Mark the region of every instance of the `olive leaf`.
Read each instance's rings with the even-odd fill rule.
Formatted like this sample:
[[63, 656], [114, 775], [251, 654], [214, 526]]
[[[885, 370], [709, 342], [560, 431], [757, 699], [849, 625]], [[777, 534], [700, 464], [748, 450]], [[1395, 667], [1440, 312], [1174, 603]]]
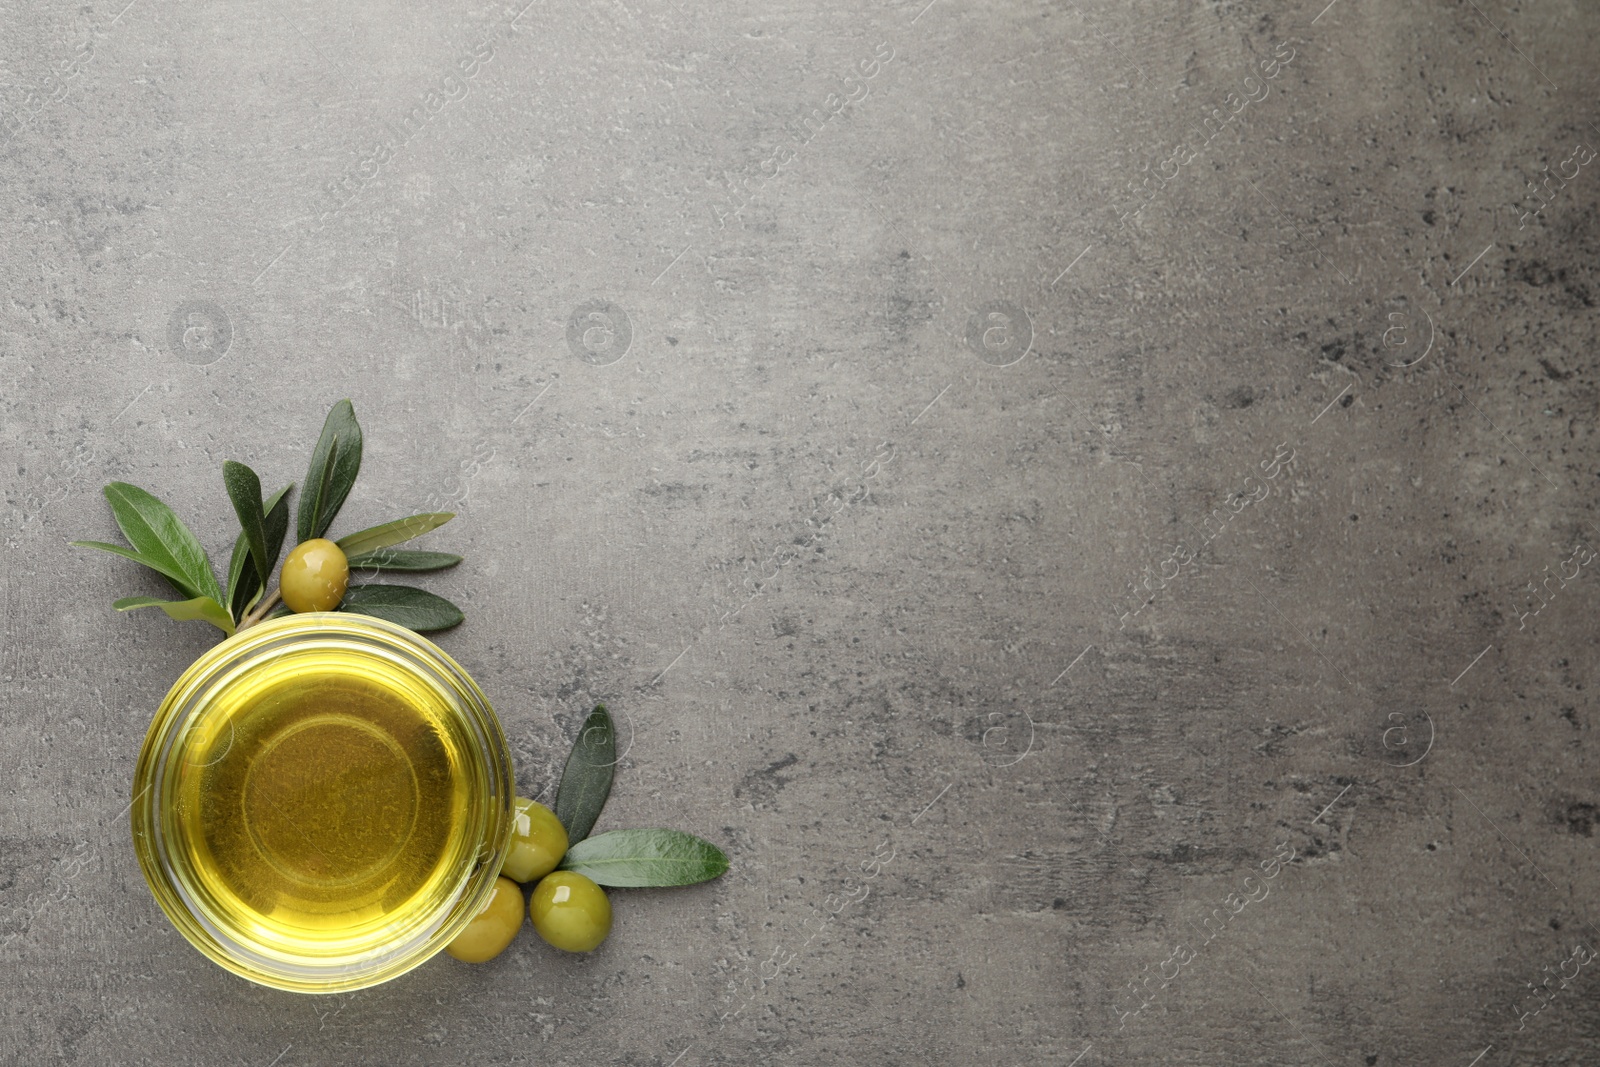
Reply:
[[414, 587], [369, 583], [351, 586], [337, 610], [375, 616], [419, 632], [443, 630], [460, 624], [465, 616], [454, 604], [442, 597]]
[[263, 504], [266, 512], [265, 528], [266, 540], [266, 569], [259, 575], [264, 586], [277, 563], [288, 529], [288, 505], [287, 496], [295, 484], [291, 482]]
[[73, 546], [93, 548], [121, 556], [154, 570], [168, 578], [171, 583], [182, 591], [188, 591], [183, 588], [186, 581], [181, 572], [167, 566], [162, 560], [150, 558], [124, 546], [92, 540], [77, 540], [69, 543]]
[[[234, 508], [258, 575], [270, 574], [266, 553], [265, 514], [259, 477], [248, 465], [228, 459], [223, 465], [224, 484]], [[230, 564], [230, 579], [233, 568]]]
[[452, 519], [455, 513], [423, 513], [396, 520], [353, 533], [339, 539], [336, 543], [351, 558], [408, 541], [439, 527]]
[[[231, 614], [237, 621], [249, 610], [240, 602], [260, 590], [253, 564], [250, 560], [250, 551], [246, 535], [241, 531], [237, 538], [231, 555], [226, 586], [227, 599]], [[250, 593], [244, 592], [249, 587]]]
[[730, 866], [726, 854], [709, 842], [690, 834], [670, 829], [625, 829], [598, 834], [570, 847], [560, 865], [561, 869], [583, 874], [600, 885], [615, 887], [657, 887], [689, 885], [717, 878]]
[[114, 602], [113, 607], [120, 612], [149, 607], [159, 607], [171, 618], [178, 621], [203, 620], [223, 630], [229, 637], [235, 633], [234, 619], [218, 601], [210, 597], [203, 596], [184, 601], [166, 601], [144, 596], [134, 596], [120, 599]]
[[568, 756], [557, 791], [554, 812], [567, 832], [569, 843], [576, 844], [588, 836], [609, 796], [617, 760], [613, 723], [604, 705], [597, 705], [587, 718]]
[[246, 534], [242, 531], [236, 541], [230, 563], [227, 588], [227, 603], [237, 620], [242, 618], [265, 591], [267, 581], [276, 565], [288, 527], [288, 503], [286, 497], [293, 487], [291, 483], [259, 505], [266, 512], [263, 527], [265, 566], [264, 572], [256, 572]]
[[189, 598], [207, 597], [220, 604], [223, 595], [204, 548], [171, 509], [147, 491], [123, 482], [112, 482], [105, 487], [104, 493], [119, 527], [132, 549], [97, 541], [77, 541], [74, 545], [99, 549], [129, 558], [160, 573]]
[[330, 411], [312, 455], [298, 512], [297, 541], [301, 542], [323, 535], [345, 500], [359, 472], [362, 454], [362, 434], [349, 400], [340, 400]]
[[409, 572], [422, 572], [442, 569], [457, 565], [462, 561], [462, 556], [446, 553], [426, 551], [390, 549], [386, 548], [349, 556], [348, 564], [352, 571], [359, 569], [370, 569]]
[[[320, 537], [319, 525], [325, 531], [326, 525], [321, 520], [340, 450], [339, 436], [335, 434], [329, 441], [321, 476], [313, 479], [308, 472], [308, 486], [315, 485], [317, 495], [309, 500], [302, 498], [299, 519], [301, 525], [305, 526], [308, 506], [310, 510], [309, 529], [313, 530], [311, 537]], [[300, 537], [302, 542], [308, 538]]]

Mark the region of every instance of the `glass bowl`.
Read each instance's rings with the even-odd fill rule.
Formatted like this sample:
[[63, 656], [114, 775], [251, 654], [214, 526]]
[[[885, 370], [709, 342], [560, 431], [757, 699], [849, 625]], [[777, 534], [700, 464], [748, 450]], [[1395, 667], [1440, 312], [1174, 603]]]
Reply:
[[226, 969], [262, 985], [297, 992], [338, 992], [371, 986], [409, 971], [445, 947], [488, 901], [511, 838], [515, 789], [510, 755], [501, 725], [482, 692], [457, 664], [432, 643], [403, 627], [373, 617], [335, 612], [297, 614], [252, 627], [208, 650], [175, 682], [149, 729], [136, 766], [130, 815], [134, 845], [144, 875], [164, 913], [195, 947]]

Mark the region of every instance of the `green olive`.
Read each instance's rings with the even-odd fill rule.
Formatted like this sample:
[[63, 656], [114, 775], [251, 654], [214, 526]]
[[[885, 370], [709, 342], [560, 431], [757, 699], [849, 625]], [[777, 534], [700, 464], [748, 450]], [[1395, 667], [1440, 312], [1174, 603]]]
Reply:
[[301, 543], [293, 549], [283, 563], [280, 576], [280, 589], [283, 601], [293, 612], [333, 611], [344, 597], [348, 585], [349, 569], [347, 557], [337, 544], [324, 538], [314, 538]]
[[609, 934], [612, 922], [611, 906], [603, 890], [587, 876], [570, 871], [555, 871], [542, 879], [535, 888], [530, 900], [529, 911], [535, 929], [543, 939], [554, 947], [571, 952], [587, 952], [599, 946]]
[[494, 892], [480, 911], [457, 937], [444, 950], [455, 959], [470, 963], [483, 963], [499, 955], [514, 939], [522, 923], [522, 902], [521, 887], [508, 878], [499, 877], [496, 881]]
[[523, 883], [532, 882], [550, 873], [560, 863], [568, 848], [568, 838], [565, 828], [551, 810], [538, 802], [517, 797], [511, 846], [502, 867], [501, 874]]

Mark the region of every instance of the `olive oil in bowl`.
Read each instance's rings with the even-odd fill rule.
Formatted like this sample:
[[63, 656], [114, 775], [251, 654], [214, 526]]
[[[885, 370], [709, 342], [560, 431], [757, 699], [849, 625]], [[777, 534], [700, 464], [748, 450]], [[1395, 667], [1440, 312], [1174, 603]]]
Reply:
[[432, 644], [399, 626], [353, 614], [305, 614], [254, 627], [207, 653], [180, 679], [153, 723], [136, 773], [133, 827], [142, 866], [159, 902], [186, 937], [223, 966], [263, 984], [303, 991], [331, 991], [371, 985], [409, 970], [449, 942], [491, 892], [508, 840], [513, 789], [508, 752], [496, 717], [467, 675]]

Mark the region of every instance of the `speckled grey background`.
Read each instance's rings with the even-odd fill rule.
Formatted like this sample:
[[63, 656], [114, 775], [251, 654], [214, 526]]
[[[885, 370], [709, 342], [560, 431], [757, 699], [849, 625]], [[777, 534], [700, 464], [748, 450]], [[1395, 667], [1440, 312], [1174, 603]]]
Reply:
[[[1600, 884], [1596, 878], [1596, 389], [1600, 7], [1567, 2], [814, 3], [250, 4], [119, 1], [0, 8], [0, 357], [5, 541], [0, 773], [0, 1062], [164, 1065], [833, 1063], [1477, 1065], [1600, 1063]], [[124, 822], [133, 763], [152, 710], [214, 630], [109, 610], [114, 596], [163, 590], [134, 566], [66, 544], [115, 533], [99, 486], [128, 479], [175, 503], [218, 557], [233, 540], [220, 461], [247, 460], [272, 484], [299, 478], [325, 411], [347, 395], [366, 426], [366, 469], [340, 521], [345, 531], [425, 507], [461, 512], [431, 543], [468, 561], [427, 584], [463, 604], [469, 622], [440, 639], [492, 696], [514, 743], [523, 792], [547, 790], [582, 711], [604, 698], [630, 744], [604, 825], [676, 824], [723, 844], [735, 866], [709, 887], [617, 894], [615, 934], [591, 957], [560, 957], [530, 934], [479, 969], [441, 958], [384, 987], [323, 999], [260, 989], [209, 964], [166, 923], [140, 878]]]

